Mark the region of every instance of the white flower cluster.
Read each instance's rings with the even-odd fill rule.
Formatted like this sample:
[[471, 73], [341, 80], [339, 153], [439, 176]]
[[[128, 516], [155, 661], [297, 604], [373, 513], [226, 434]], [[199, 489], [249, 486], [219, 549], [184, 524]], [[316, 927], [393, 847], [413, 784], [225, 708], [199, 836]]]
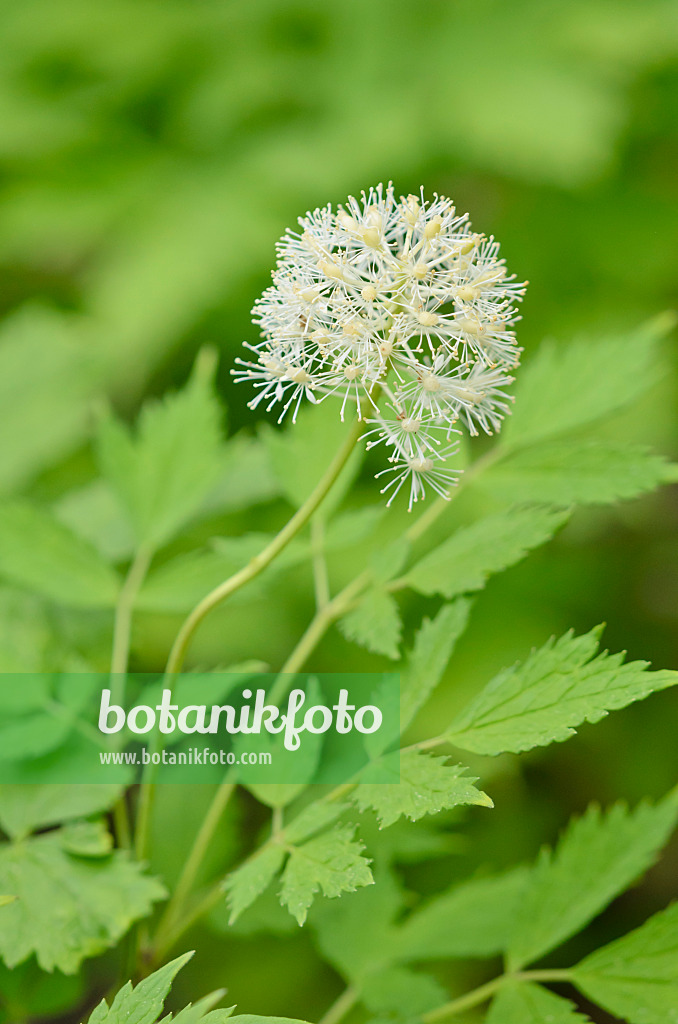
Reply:
[[[236, 380], [249, 380], [259, 390], [249, 407], [282, 405], [280, 420], [291, 408], [293, 420], [304, 397], [314, 404], [331, 395], [340, 396], [342, 420], [348, 403], [369, 411], [368, 448], [380, 443], [387, 447], [390, 466], [383, 471], [390, 503], [405, 483], [409, 483], [409, 507], [425, 494], [426, 484], [445, 498], [458, 472], [445, 467], [457, 444], [452, 438], [461, 423], [473, 434], [497, 430], [512, 401], [506, 391], [520, 355], [511, 326], [517, 321], [515, 303], [523, 297], [525, 285], [508, 276], [495, 239], [472, 232], [467, 214], [458, 215], [450, 200], [437, 196], [429, 203], [421, 196], [396, 197], [392, 187], [379, 185], [334, 211], [329, 205], [300, 219], [301, 232], [287, 231], [278, 244], [278, 260], [272, 284], [255, 304], [252, 318], [261, 328], [263, 340], [250, 348], [257, 361], [237, 360]], [[388, 408], [381, 412], [376, 404], [383, 395]]]

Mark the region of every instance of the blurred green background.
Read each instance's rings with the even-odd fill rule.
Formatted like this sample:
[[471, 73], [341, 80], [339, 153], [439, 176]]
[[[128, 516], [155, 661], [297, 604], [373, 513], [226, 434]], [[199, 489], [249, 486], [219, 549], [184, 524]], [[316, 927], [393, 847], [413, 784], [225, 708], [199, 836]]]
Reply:
[[[306, 210], [390, 178], [403, 194], [424, 187], [450, 195], [478, 229], [498, 236], [511, 270], [530, 281], [519, 336], [528, 356], [545, 336], [560, 339], [626, 330], [677, 303], [678, 207], [678, 5], [675, 0], [427, 0], [345, 0], [339, 4], [261, 0], [5, 0], [0, 5], [0, 493], [27, 493], [52, 503], [93, 476], [88, 442], [96, 409], [106, 397], [131, 418], [144, 398], [182, 383], [201, 344], [218, 347], [229, 432], [252, 427], [245, 388], [233, 389], [228, 370], [244, 339], [255, 337], [248, 310], [269, 279], [275, 239]], [[678, 498], [669, 491], [615, 509], [580, 513], [557, 541], [493, 583], [481, 598], [444, 690], [431, 709], [433, 719], [549, 635], [607, 620], [606, 644], [664, 667], [678, 667]], [[495, 814], [473, 816], [460, 852], [407, 883], [425, 893], [479, 861], [496, 866], [529, 856], [587, 801], [658, 795], [675, 783], [678, 757], [676, 696], [666, 693], [582, 733], [565, 747], [492, 768]], [[206, 931], [195, 936], [200, 952], [177, 985], [180, 1000], [223, 982], [243, 1011], [317, 1017], [340, 987], [313, 952], [308, 935], [229, 940]], [[206, 627], [195, 650], [195, 661], [228, 663], [246, 655], [278, 666], [311, 615], [310, 593], [291, 575], [265, 595], [235, 604]], [[642, 406], [616, 423], [617, 432], [678, 456], [675, 389], [668, 376]], [[675, 894], [675, 856], [618, 905], [602, 932], [631, 926]], [[157, 669], [171, 639], [174, 620], [146, 616], [135, 632], [136, 668]], [[209, 525], [221, 535], [277, 526], [287, 514], [283, 501], [272, 501], [248, 515], [223, 516]], [[160, 807], [157, 868], [171, 875], [188, 840], [176, 830], [177, 807]], [[333, 634], [320, 648], [311, 667], [371, 668], [380, 664]], [[259, 826], [256, 810], [245, 801], [233, 813], [251, 833]], [[187, 838], [200, 801], [171, 794], [181, 801]], [[359, 500], [375, 500], [374, 485], [365, 481]], [[224, 833], [221, 860], [237, 841]], [[408, 609], [414, 623], [425, 606]]]

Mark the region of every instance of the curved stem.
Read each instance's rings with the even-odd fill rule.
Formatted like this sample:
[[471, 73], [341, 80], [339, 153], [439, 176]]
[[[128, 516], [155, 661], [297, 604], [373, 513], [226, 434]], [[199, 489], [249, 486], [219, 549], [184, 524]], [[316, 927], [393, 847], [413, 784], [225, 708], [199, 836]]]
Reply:
[[205, 815], [180, 875], [172, 896], [158, 925], [155, 938], [160, 937], [166, 932], [171, 932], [178, 918], [192, 889], [206, 853], [226, 807], [235, 789], [235, 783], [222, 783], [218, 788]]
[[[110, 687], [113, 704], [124, 705], [126, 677], [128, 667], [134, 606], [137, 595], [148, 571], [153, 554], [151, 548], [141, 545], [134, 556], [121, 589], [115, 611], [110, 676]], [[130, 849], [132, 842], [128, 810], [124, 792], [116, 803], [113, 812], [119, 847]]]
[[136, 597], [148, 571], [152, 557], [152, 550], [142, 544], [137, 551], [131, 564], [120, 592], [115, 612], [111, 665], [111, 679], [112, 701], [121, 704], [124, 696], [124, 676], [128, 668], [132, 620]]
[[166, 671], [170, 676], [181, 671], [189, 645], [197, 629], [209, 612], [231, 595], [262, 572], [309, 521], [337, 479], [353, 451], [362, 427], [362, 420], [356, 417], [345, 440], [321, 479], [308, 498], [266, 548], [251, 560], [245, 567], [218, 586], [197, 604], [181, 626], [169, 656]]

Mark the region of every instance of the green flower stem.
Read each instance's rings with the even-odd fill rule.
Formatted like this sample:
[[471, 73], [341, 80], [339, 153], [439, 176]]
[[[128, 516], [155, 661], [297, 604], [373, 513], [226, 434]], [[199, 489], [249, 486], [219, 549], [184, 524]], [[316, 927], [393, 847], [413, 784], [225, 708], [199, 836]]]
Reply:
[[353, 451], [357, 440], [363, 428], [363, 421], [356, 417], [345, 440], [312, 493], [268, 546], [251, 560], [245, 567], [218, 586], [199, 602], [181, 626], [169, 656], [166, 672], [170, 675], [181, 672], [189, 645], [197, 629], [209, 613], [236, 591], [255, 578], [266, 568], [309, 521], [336, 481]]
[[314, 586], [316, 606], [319, 611], [330, 601], [330, 592], [328, 572], [324, 551], [324, 545], [325, 525], [321, 518], [317, 517], [311, 520], [311, 542]]
[[124, 696], [124, 678], [128, 668], [133, 610], [136, 597], [148, 571], [153, 553], [151, 549], [143, 545], [137, 550], [119, 594], [115, 614], [111, 663], [111, 679], [112, 701], [116, 703], [122, 703]]
[[[115, 611], [110, 676], [110, 685], [113, 704], [124, 705], [126, 675], [128, 669], [132, 623], [135, 600], [148, 571], [153, 553], [151, 549], [142, 545], [135, 554], [121, 589]], [[117, 840], [120, 848], [131, 849], [132, 839], [127, 802], [123, 793], [112, 810]]]
[[347, 987], [330, 1007], [320, 1020], [318, 1024], [338, 1024], [353, 1008], [357, 1003], [359, 999], [359, 992], [352, 987]]
[[[209, 613], [232, 594], [260, 574], [307, 524], [336, 481], [351, 455], [363, 427], [363, 421], [357, 415], [344, 441], [319, 482], [308, 498], [266, 548], [257, 555], [242, 569], [218, 586], [199, 602], [184, 621], [176, 637], [167, 662], [166, 675], [171, 677], [182, 670], [189, 645], [197, 629]], [[149, 837], [154, 788], [151, 773], [141, 783], [135, 834], [136, 855], [141, 860], [146, 855]]]
[[233, 783], [224, 782], [218, 788], [203, 820], [182, 870], [171, 898], [158, 925], [156, 938], [166, 932], [170, 932], [181, 915], [187, 899], [190, 895], [204, 858], [227, 805], [236, 787]]
[[437, 1008], [422, 1015], [420, 1019], [423, 1024], [437, 1024], [437, 1022], [456, 1015], [487, 1001], [505, 984], [510, 981], [535, 982], [555, 982], [570, 981], [571, 973], [568, 969], [553, 970], [542, 970], [528, 971], [515, 974], [504, 974], [454, 1000], [448, 1002]]

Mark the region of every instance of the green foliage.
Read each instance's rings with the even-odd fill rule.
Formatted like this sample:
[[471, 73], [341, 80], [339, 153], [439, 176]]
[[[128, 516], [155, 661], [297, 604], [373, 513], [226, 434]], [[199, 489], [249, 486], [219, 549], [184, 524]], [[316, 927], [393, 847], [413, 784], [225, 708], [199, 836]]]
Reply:
[[502, 433], [502, 446], [511, 449], [578, 430], [609, 415], [626, 406], [648, 389], [657, 373], [655, 355], [658, 340], [673, 326], [673, 317], [659, 318], [632, 333], [599, 341], [578, 341], [565, 347], [544, 343], [537, 355], [521, 374], [516, 391], [516, 408]]
[[145, 406], [141, 413], [136, 435], [132, 436], [125, 425], [111, 417], [103, 418], [99, 429], [98, 446], [101, 471], [124, 505], [140, 545], [154, 549], [168, 541], [196, 511], [216, 482], [221, 465], [220, 407], [212, 388], [213, 360], [211, 353], [205, 352], [196, 364], [192, 378], [183, 390], [160, 403]]
[[576, 1012], [574, 1006], [567, 1000], [535, 984], [517, 982], [503, 985], [498, 996], [494, 1000], [485, 1024], [583, 1024], [588, 1019]]
[[116, 572], [102, 560], [94, 548], [74, 534], [43, 510], [25, 501], [15, 501], [0, 507], [0, 573], [8, 580], [59, 603], [78, 608], [110, 608], [114, 606], [119, 592], [119, 581]]
[[467, 599], [459, 599], [451, 603], [444, 605], [433, 620], [425, 618], [417, 633], [412, 651], [407, 656], [401, 675], [401, 729], [406, 729], [442, 677], [457, 640], [467, 626], [471, 605]]
[[606, 504], [617, 500], [633, 498], [654, 489], [661, 484], [678, 479], [677, 467], [643, 447], [607, 442], [576, 442], [568, 441], [542, 444], [519, 450], [492, 467], [481, 479], [481, 486], [502, 500], [510, 503], [520, 501], [546, 501], [559, 505], [582, 504]]
[[285, 850], [280, 844], [269, 844], [259, 851], [225, 879], [224, 887], [228, 895], [228, 902], [230, 909], [230, 923], [235, 922], [242, 912], [264, 891], [279, 872], [285, 859]]
[[94, 814], [109, 809], [120, 795], [121, 787], [110, 785], [14, 785], [2, 784], [0, 788], [0, 826], [13, 840], [21, 839], [37, 829]]
[[571, 630], [558, 640], [552, 640], [535, 652], [522, 664], [500, 672], [470, 705], [453, 722], [445, 734], [449, 741], [465, 749], [483, 754], [514, 753], [568, 739], [582, 722], [597, 722], [611, 710], [621, 708], [651, 693], [678, 684], [678, 673], [670, 671], [649, 672], [647, 662], [623, 663], [624, 654], [609, 655], [606, 651], [596, 656], [602, 627], [597, 627], [587, 634], [576, 637]]
[[573, 979], [585, 994], [616, 1016], [622, 1016], [632, 1024], [663, 1024], [675, 1019], [678, 1008], [678, 978], [676, 970], [678, 955], [678, 903], [652, 917], [639, 928], [587, 957], [573, 969]]
[[372, 587], [360, 598], [358, 605], [339, 620], [339, 627], [347, 638], [375, 653], [384, 655], [392, 659], [400, 658], [399, 648], [402, 626], [398, 605], [392, 595], [378, 587]]
[[[89, 1018], [88, 1024], [156, 1024], [162, 1011], [164, 1002], [176, 975], [193, 955], [192, 951], [174, 959], [134, 987], [129, 983], [118, 992], [110, 1007], [102, 1000]], [[209, 1012], [214, 1003], [220, 1000], [223, 993], [219, 992], [202, 1000], [194, 1006], [189, 1006], [176, 1015], [163, 1018], [163, 1023], [168, 1024], [172, 1021], [176, 1024], [222, 1024], [231, 1017], [232, 1009]]]
[[420, 560], [405, 574], [403, 582], [423, 594], [441, 594], [448, 598], [483, 588], [489, 576], [521, 560], [532, 549], [546, 542], [569, 517], [569, 513], [547, 508], [524, 506], [484, 518], [473, 525], [459, 529], [447, 540]]
[[0, 913], [0, 954], [7, 965], [13, 967], [34, 954], [43, 970], [52, 971], [55, 967], [66, 973], [75, 973], [84, 958], [100, 953], [117, 942], [133, 922], [148, 915], [154, 903], [165, 896], [164, 886], [146, 875], [121, 851], [103, 856], [100, 846], [92, 856], [81, 848], [76, 853], [68, 848], [73, 836], [63, 829], [57, 830], [0, 846], [0, 890], [17, 898]]
[[[473, 804], [488, 807], [492, 807], [492, 801], [472, 784], [475, 780], [465, 777], [466, 769], [461, 766], [448, 766], [446, 757], [437, 756], [412, 750], [385, 754], [373, 767], [377, 767], [379, 780], [375, 783], [365, 782], [359, 784], [352, 797], [361, 811], [371, 807], [375, 812], [383, 828], [392, 825], [402, 815], [415, 822], [427, 814], [432, 814], [461, 805]], [[391, 783], [382, 780], [390, 776], [397, 780]]]
[[454, 885], [447, 891], [431, 899], [407, 918], [398, 930], [395, 941], [395, 954], [398, 960], [419, 960], [466, 957], [489, 957], [497, 955], [506, 949], [515, 924], [515, 919], [530, 880], [529, 868], [517, 867], [497, 876], [481, 877]]
[[521, 900], [507, 948], [509, 970], [519, 969], [541, 957], [581, 929], [617, 895], [625, 890], [651, 866], [678, 821], [678, 801], [673, 795], [655, 806], [643, 803], [633, 812], [618, 804], [604, 815], [594, 806], [580, 819], [572, 823], [553, 853], [544, 852], [535, 866], [530, 883]]
[[281, 901], [302, 926], [316, 894], [320, 889], [325, 897], [334, 898], [345, 892], [351, 892], [360, 887], [373, 884], [373, 879], [368, 860], [362, 855], [363, 844], [353, 839], [354, 829], [349, 826], [342, 826], [291, 849], [289, 859], [283, 873], [280, 895]]

